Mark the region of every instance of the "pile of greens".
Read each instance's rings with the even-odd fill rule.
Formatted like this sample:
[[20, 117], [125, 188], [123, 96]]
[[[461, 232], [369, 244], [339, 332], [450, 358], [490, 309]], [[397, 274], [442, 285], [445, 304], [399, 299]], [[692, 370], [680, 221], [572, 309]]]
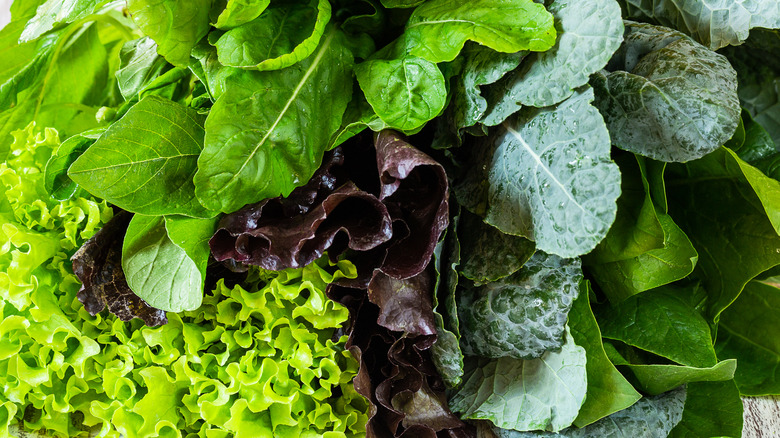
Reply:
[[9, 23], [0, 32], [0, 183], [0, 437], [16, 426], [67, 437], [91, 432], [104, 436], [524, 437], [740, 437], [743, 395], [779, 395], [780, 239], [780, 6], [777, 1], [499, 0], [14, 0]]

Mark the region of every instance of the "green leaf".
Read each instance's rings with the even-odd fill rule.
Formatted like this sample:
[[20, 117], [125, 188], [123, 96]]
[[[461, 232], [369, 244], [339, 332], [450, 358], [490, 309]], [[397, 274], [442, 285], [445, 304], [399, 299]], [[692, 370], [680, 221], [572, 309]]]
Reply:
[[131, 221], [126, 233], [122, 250], [122, 267], [131, 290], [151, 306], [165, 311], [178, 312], [197, 309], [201, 304], [203, 297], [203, 290], [207, 257], [202, 260], [194, 261], [183, 248], [173, 242], [168, 236], [165, 219], [160, 216], [145, 216], [136, 214]]
[[594, 92], [589, 88], [576, 93], [569, 99], [554, 107], [523, 111], [516, 117], [506, 121], [499, 129], [472, 149], [469, 161], [472, 170], [454, 186], [459, 202], [471, 210], [485, 216], [486, 222], [509, 234], [524, 236], [535, 241], [538, 249], [565, 257], [573, 257], [590, 252], [606, 235], [615, 217], [620, 188], [618, 167], [610, 160], [609, 135], [600, 114], [591, 104]]
[[228, 0], [224, 10], [220, 13], [214, 27], [221, 29], [231, 29], [252, 21], [261, 15], [270, 4], [270, 0]]
[[780, 290], [773, 284], [750, 281], [735, 302], [721, 314], [716, 350], [720, 358], [734, 358], [738, 360], [739, 366], [736, 371], [735, 380], [741, 394], [755, 396], [780, 394], [780, 333], [777, 322], [780, 315]]
[[213, 106], [206, 122], [206, 145], [199, 159], [195, 182], [198, 199], [209, 208], [231, 213], [246, 204], [281, 195], [286, 196], [296, 187], [305, 183], [319, 166], [332, 135], [338, 130], [352, 91], [352, 54], [341, 44], [339, 31], [331, 30], [326, 36], [313, 56], [282, 71], [258, 72], [246, 72], [234, 80]]
[[624, 42], [609, 64], [606, 71], [597, 72], [591, 81], [596, 93], [595, 104], [604, 116], [614, 145], [620, 148], [659, 160], [683, 162], [699, 158], [715, 150], [731, 138], [737, 127], [740, 114], [736, 74], [726, 58], [707, 49], [683, 34], [663, 27], [627, 22]]
[[557, 433], [536, 432], [532, 433], [497, 429], [493, 429], [498, 438], [591, 438], [595, 437], [604, 438], [665, 438], [669, 433], [681, 420], [686, 400], [686, 389], [679, 389], [662, 395], [651, 397], [645, 397], [630, 407], [601, 420], [584, 428], [569, 428]]
[[617, 340], [668, 359], [683, 365], [702, 368], [714, 366], [718, 362], [715, 353], [708, 323], [695, 308], [686, 301], [682, 290], [670, 287], [663, 287], [630, 297], [615, 306], [602, 306], [596, 314], [604, 338]]
[[555, 0], [548, 7], [548, 11], [554, 16], [557, 39], [555, 46], [549, 51], [533, 54], [526, 59], [522, 67], [512, 72], [495, 85], [488, 88], [487, 94], [490, 107], [483, 122], [488, 125], [497, 125], [524, 106], [546, 107], [559, 103], [573, 94], [575, 89], [587, 83], [590, 75], [604, 67], [622, 42], [624, 28], [619, 5], [613, 0]]
[[447, 92], [443, 75], [435, 64], [424, 59], [412, 56], [408, 56], [398, 59], [385, 60], [377, 59], [368, 60], [356, 66], [355, 73], [367, 100], [381, 120], [394, 129], [409, 130], [418, 128], [441, 113], [446, 103]]
[[770, 28], [780, 28], [780, 6], [777, 2], [770, 0], [745, 1], [737, 2], [730, 0], [656, 0], [649, 2], [642, 0], [619, 0], [627, 12], [626, 18], [651, 20], [687, 33], [712, 50], [716, 50], [729, 45], [739, 46], [747, 39], [750, 31], [753, 27]]
[[607, 356], [602, 343], [601, 332], [591, 309], [589, 301], [590, 287], [589, 282], [582, 282], [579, 296], [575, 299], [569, 314], [569, 325], [574, 341], [585, 349], [587, 359], [586, 363], [587, 377], [587, 397], [574, 423], [578, 427], [583, 427], [595, 422], [602, 418], [627, 408], [642, 397], [614, 366]]
[[213, 0], [127, 0], [127, 7], [135, 22], [142, 31], [156, 42], [158, 53], [164, 57], [172, 64], [179, 66], [186, 66], [190, 60], [190, 53], [193, 48], [207, 33], [209, 29], [209, 11]]
[[570, 308], [579, 291], [579, 283], [582, 279], [579, 259], [565, 259], [537, 251], [517, 273], [496, 282], [492, 282], [480, 287], [466, 287], [460, 290], [457, 303], [459, 320], [462, 325], [461, 345], [465, 354], [492, 358], [509, 357], [520, 359], [531, 359], [540, 357], [546, 351], [559, 349], [564, 342], [563, 334]]
[[72, 163], [90, 147], [100, 136], [103, 133], [102, 129], [88, 131], [72, 137], [62, 143], [49, 159], [46, 165], [44, 175], [44, 185], [46, 192], [55, 199], [63, 201], [71, 198], [77, 193], [78, 185], [69, 178], [67, 172]]
[[131, 108], [124, 117], [109, 127], [99, 140], [75, 161], [68, 171], [70, 178], [90, 193], [131, 212], [149, 215], [180, 214], [197, 217], [210, 217], [215, 214], [206, 210], [196, 199], [192, 179], [195, 173], [198, 156], [203, 148], [203, 136], [202, 117], [179, 104], [154, 96], [148, 96]]
[[780, 235], [780, 182], [767, 177], [758, 170], [738, 158], [735, 153], [724, 147], [703, 158], [684, 165], [668, 166], [666, 180], [671, 215], [688, 236], [699, 254], [699, 259], [694, 275], [701, 279], [708, 296], [706, 304], [708, 320], [717, 322], [720, 313], [737, 298], [745, 285], [758, 274], [780, 264]]
[[120, 51], [120, 67], [116, 73], [117, 82], [123, 97], [128, 100], [138, 95], [145, 86], [158, 77], [167, 69], [168, 63], [157, 54], [157, 45], [150, 37], [144, 37], [126, 42]]
[[281, 4], [277, 7], [270, 7], [256, 19], [243, 25], [227, 31], [215, 43], [219, 60], [223, 65], [244, 68], [253, 68], [261, 71], [282, 69], [301, 61], [311, 55], [318, 46], [331, 16], [331, 7], [328, 0], [312, 0], [308, 2]]
[[687, 385], [687, 396], [681, 422], [674, 428], [669, 436], [671, 438], [689, 438], [714, 437], [741, 438], [743, 425], [743, 405], [736, 383], [732, 380], [723, 382], [695, 382]]
[[743, 117], [745, 129], [745, 139], [741, 148], [737, 152], [741, 159], [764, 170], [761, 165], [756, 163], [762, 160], [772, 158], [778, 154], [778, 148], [767, 131], [759, 123], [754, 120], [747, 111], [743, 110]]
[[427, 0], [381, 0], [382, 5], [386, 8], [409, 8], [417, 6], [425, 2]]
[[499, 52], [512, 53], [522, 50], [543, 51], [550, 49], [555, 42], [556, 33], [553, 23], [553, 17], [541, 5], [529, 0], [477, 0], [466, 2], [458, 0], [429, 0], [414, 10], [406, 26], [403, 37], [405, 47], [409, 48], [411, 55], [422, 58], [434, 63], [453, 61], [468, 40], [474, 41]]
[[633, 373], [638, 383], [638, 388], [644, 392], [652, 395], [656, 395], [673, 389], [681, 385], [693, 382], [716, 382], [733, 380], [738, 361], [730, 359], [722, 361], [711, 367], [704, 367], [700, 368], [687, 366], [652, 364], [638, 364], [622, 365]]
[[57, 25], [63, 23], [71, 23], [84, 18], [109, 1], [107, 0], [48, 0], [38, 7], [36, 14], [27, 24], [19, 39], [20, 43], [28, 42], [36, 39], [45, 33], [51, 30]]
[[466, 372], [463, 385], [450, 399], [450, 408], [464, 419], [487, 419], [500, 428], [520, 430], [551, 430], [555, 432], [572, 425], [585, 399], [587, 383], [586, 372], [586, 351], [581, 347], [577, 346], [567, 329], [565, 343], [559, 351], [545, 353], [541, 358], [530, 360], [503, 358], [494, 360], [470, 358], [466, 363]]
[[493, 227], [484, 223], [481, 218], [465, 210], [462, 214], [462, 234], [459, 239], [461, 243], [463, 257], [459, 270], [462, 275], [474, 282], [477, 286], [504, 278], [519, 270], [535, 252], [535, 247], [534, 243], [525, 238], [505, 234]]
[[208, 243], [216, 230], [218, 221], [218, 217], [205, 219], [191, 218], [178, 215], [172, 215], [170, 216], [165, 216], [165, 226], [169, 239], [176, 245], [181, 248], [196, 265], [201, 273], [205, 275], [208, 260], [210, 253], [210, 248]]

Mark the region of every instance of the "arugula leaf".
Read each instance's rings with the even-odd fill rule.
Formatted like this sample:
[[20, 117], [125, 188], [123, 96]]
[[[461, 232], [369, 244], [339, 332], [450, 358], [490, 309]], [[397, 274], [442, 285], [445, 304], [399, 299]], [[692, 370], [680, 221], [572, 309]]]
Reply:
[[465, 354], [492, 358], [509, 357], [520, 359], [533, 359], [542, 356], [544, 352], [560, 348], [564, 341], [563, 334], [570, 308], [579, 291], [579, 284], [582, 278], [579, 259], [565, 259], [537, 251], [517, 273], [496, 282], [489, 283], [481, 287], [467, 287], [460, 291], [457, 302], [459, 319], [462, 329], [461, 345]]
[[568, 329], [565, 336], [566, 340], [560, 351], [546, 353], [538, 359], [529, 360], [502, 358], [493, 360], [472, 358], [467, 359], [463, 386], [450, 397], [450, 407], [465, 419], [487, 419], [500, 428], [520, 430], [551, 430], [556, 432], [569, 426], [574, 422], [585, 399], [587, 383], [586, 372], [586, 353], [584, 349], [576, 345]]
[[455, 183], [454, 188], [460, 203], [471, 210], [484, 215], [486, 222], [509, 234], [524, 236], [535, 241], [538, 249], [564, 257], [574, 257], [591, 251], [606, 235], [615, 217], [619, 192], [619, 170], [609, 157], [609, 135], [600, 114], [591, 104], [594, 92], [588, 87], [556, 106], [539, 110], [528, 110], [505, 122], [500, 129], [473, 148], [468, 161], [472, 167], [464, 179]]
[[696, 367], [660, 364], [634, 364], [622, 365], [621, 368], [627, 368], [632, 372], [638, 383], [638, 388], [644, 392], [653, 395], [664, 393], [685, 384], [693, 382], [716, 382], [733, 380], [738, 361], [732, 359], [720, 361], [711, 367]]
[[227, 0], [224, 10], [221, 11], [214, 26], [219, 29], [231, 29], [252, 21], [261, 15], [270, 4], [270, 0]]
[[196, 217], [210, 217], [216, 215], [198, 204], [192, 179], [196, 169], [196, 161], [201, 151], [203, 139], [202, 117], [178, 104], [155, 96], [148, 96], [131, 108], [123, 118], [109, 127], [97, 141], [71, 165], [68, 174], [72, 180], [89, 192], [131, 212], [149, 215], [180, 214]]
[[317, 49], [331, 16], [331, 7], [328, 0], [310, 0], [309, 2], [274, 5], [267, 9], [255, 20], [227, 31], [214, 43], [220, 63], [226, 66], [257, 69], [261, 71], [282, 69], [299, 62], [309, 56]]
[[476, 0], [465, 3], [458, 0], [430, 0], [415, 9], [408, 21], [403, 35], [404, 45], [412, 56], [419, 57], [434, 63], [451, 61], [456, 58], [467, 40], [472, 40], [499, 52], [513, 53], [521, 50], [542, 51], [550, 49], [555, 42], [556, 31], [553, 25], [553, 18], [542, 5], [535, 3], [531, 0]]
[[726, 58], [707, 49], [683, 34], [664, 27], [628, 22], [625, 29], [625, 41], [604, 71], [596, 73], [591, 82], [596, 92], [595, 104], [604, 116], [614, 145], [629, 151], [663, 161], [683, 162], [699, 158], [718, 148], [730, 138], [737, 128], [740, 113], [736, 73]]
[[686, 385], [687, 396], [681, 422], [669, 434], [669, 438], [696, 438], [708, 436], [735, 438], [742, 438], [743, 418], [743, 404], [734, 380], [722, 382], [696, 382]]
[[591, 309], [588, 295], [592, 293], [589, 282], [585, 281], [581, 283], [579, 295], [574, 301], [569, 316], [569, 325], [574, 341], [585, 349], [587, 359], [586, 363], [587, 377], [587, 396], [574, 423], [578, 427], [584, 427], [614, 413], [630, 407], [642, 397], [614, 366], [606, 355], [602, 341], [601, 332]]
[[60, 146], [52, 155], [47, 162], [44, 173], [44, 186], [48, 194], [58, 200], [65, 200], [69, 199], [75, 195], [78, 189], [78, 185], [69, 178], [67, 174], [68, 169], [76, 159], [86, 151], [99, 137], [103, 132], [102, 128], [96, 130], [88, 131], [72, 137], [65, 141]]
[[193, 48], [207, 33], [209, 29], [209, 12], [212, 0], [127, 0], [127, 7], [135, 22], [142, 31], [156, 42], [158, 53], [164, 57], [172, 64], [179, 66], [186, 66], [190, 60], [190, 53]]
[[559, 103], [573, 94], [575, 89], [587, 83], [590, 75], [604, 67], [622, 42], [624, 29], [620, 8], [615, 0], [554, 0], [547, 9], [555, 18], [557, 40], [552, 50], [532, 54], [525, 60], [523, 66], [509, 74], [496, 84], [488, 88], [487, 94], [490, 106], [482, 123], [489, 125], [497, 125], [524, 106], [545, 107]]
[[209, 209], [232, 212], [246, 204], [281, 195], [286, 196], [297, 186], [304, 184], [317, 168], [332, 136], [338, 129], [350, 98], [352, 87], [352, 57], [341, 41], [342, 35], [332, 28], [325, 36], [316, 53], [305, 60], [281, 71], [247, 72], [235, 77], [228, 88], [215, 102], [206, 121], [205, 147], [198, 160], [198, 170], [194, 178], [197, 197]]

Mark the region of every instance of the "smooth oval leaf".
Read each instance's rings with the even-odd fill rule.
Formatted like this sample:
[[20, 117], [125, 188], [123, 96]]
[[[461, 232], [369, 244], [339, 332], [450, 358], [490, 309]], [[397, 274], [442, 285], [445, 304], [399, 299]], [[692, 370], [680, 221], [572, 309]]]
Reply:
[[169, 66], [165, 59], [161, 57], [157, 54], [157, 45], [150, 37], [144, 37], [126, 42], [123, 46], [120, 53], [120, 67], [116, 73], [117, 83], [121, 92], [123, 97], [128, 101], [140, 93], [142, 89], [154, 79], [163, 73]]
[[433, 63], [421, 58], [407, 56], [399, 59], [383, 60], [368, 60], [356, 66], [355, 73], [367, 100], [381, 120], [391, 128], [406, 131], [418, 128], [438, 115], [443, 109], [446, 103], [447, 93], [444, 77], [438, 67]]
[[261, 15], [270, 4], [270, 0], [228, 0], [223, 11], [220, 13], [214, 26], [219, 29], [231, 29], [252, 21]]
[[589, 252], [605, 237], [616, 215], [616, 201], [620, 193], [620, 173], [617, 166], [610, 160], [610, 141], [604, 122], [597, 110], [589, 104], [593, 99], [593, 90], [589, 89], [575, 93], [572, 97], [555, 107], [521, 112], [517, 118], [510, 119], [472, 151], [471, 170], [463, 180], [454, 184], [459, 203], [485, 216], [485, 220], [505, 233], [524, 236], [537, 242], [537, 249], [564, 257], [575, 257]]
[[331, 7], [328, 0], [312, 0], [307, 3], [294, 3], [282, 4], [278, 7], [271, 7], [256, 19], [239, 27], [229, 30], [217, 40], [215, 44], [220, 62], [226, 66], [257, 69], [261, 71], [282, 69], [301, 61], [312, 54], [316, 49], [331, 18]]
[[55, 199], [63, 201], [69, 199], [76, 193], [78, 186], [67, 174], [68, 169], [76, 159], [86, 151], [100, 136], [105, 131], [102, 129], [96, 129], [71, 137], [61, 144], [57, 150], [51, 156], [46, 165], [44, 173], [44, 186], [47, 192]]
[[736, 359], [729, 359], [719, 362], [711, 367], [702, 368], [676, 365], [654, 364], [636, 364], [622, 365], [633, 373], [638, 383], [639, 389], [651, 395], [657, 395], [671, 390], [687, 383], [698, 382], [728, 381], [733, 379], [737, 364]]
[[194, 176], [197, 198], [209, 208], [227, 213], [235, 211], [245, 205], [281, 195], [286, 196], [296, 187], [305, 183], [319, 166], [332, 136], [339, 128], [352, 92], [352, 56], [340, 41], [341, 37], [337, 30], [331, 30], [313, 56], [282, 71], [256, 72], [245, 72], [230, 79], [228, 87], [213, 106], [206, 121], [205, 147], [198, 161], [198, 171]]
[[430, 0], [415, 9], [406, 26], [403, 37], [405, 46], [410, 49], [410, 54], [435, 63], [453, 61], [468, 40], [474, 41], [500, 52], [511, 53], [523, 50], [536, 51], [544, 51], [550, 49], [555, 42], [556, 33], [553, 24], [553, 17], [545, 9], [543, 5], [535, 3], [531, 0], [476, 0], [465, 2], [458, 0]]
[[173, 243], [167, 235], [164, 218], [159, 216], [145, 216], [136, 214], [131, 221], [126, 232], [122, 249], [122, 267], [131, 290], [150, 305], [163, 311], [179, 312], [197, 309], [201, 304], [203, 296], [203, 287], [205, 275], [205, 269], [201, 272], [198, 266], [181, 247]]
[[108, 0], [48, 0], [39, 6], [34, 17], [28, 21], [19, 39], [20, 43], [28, 42], [38, 38], [45, 33], [51, 30], [57, 25], [63, 23], [71, 23], [87, 16], [104, 4], [108, 3]]
[[123, 118], [111, 125], [101, 137], [73, 163], [68, 172], [70, 178], [90, 193], [130, 212], [148, 215], [181, 214], [196, 217], [211, 217], [216, 214], [207, 210], [196, 200], [192, 178], [195, 173], [197, 160], [203, 146], [204, 133], [201, 116], [177, 103], [154, 96], [148, 96], [132, 107]]

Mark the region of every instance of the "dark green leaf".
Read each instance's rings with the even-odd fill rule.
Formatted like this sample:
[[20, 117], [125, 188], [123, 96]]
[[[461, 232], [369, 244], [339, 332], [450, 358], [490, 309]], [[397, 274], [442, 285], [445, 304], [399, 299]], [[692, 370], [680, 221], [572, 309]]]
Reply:
[[694, 382], [712, 382], [729, 381], [733, 379], [737, 364], [736, 360], [731, 359], [719, 362], [714, 366], [701, 368], [675, 365], [643, 364], [637, 364], [623, 365], [634, 374], [640, 390], [652, 395], [656, 395], [673, 389], [683, 384]]
[[758, 122], [754, 121], [748, 112], [743, 110], [743, 117], [745, 128], [745, 139], [741, 148], [737, 151], [740, 158], [746, 162], [755, 165], [757, 161], [767, 159], [779, 153], [776, 145], [769, 134]]
[[689, 438], [712, 437], [741, 438], [743, 423], [743, 404], [736, 386], [733, 380], [722, 382], [699, 382], [687, 384], [687, 396], [681, 422], [674, 428], [669, 436], [671, 438]]
[[67, 173], [71, 179], [92, 194], [131, 212], [149, 215], [178, 214], [197, 217], [210, 217], [215, 215], [207, 210], [196, 200], [192, 181], [198, 157], [203, 147], [203, 136], [202, 117], [178, 104], [155, 96], [149, 96], [131, 108], [123, 118], [109, 127], [99, 140], [74, 162]]

